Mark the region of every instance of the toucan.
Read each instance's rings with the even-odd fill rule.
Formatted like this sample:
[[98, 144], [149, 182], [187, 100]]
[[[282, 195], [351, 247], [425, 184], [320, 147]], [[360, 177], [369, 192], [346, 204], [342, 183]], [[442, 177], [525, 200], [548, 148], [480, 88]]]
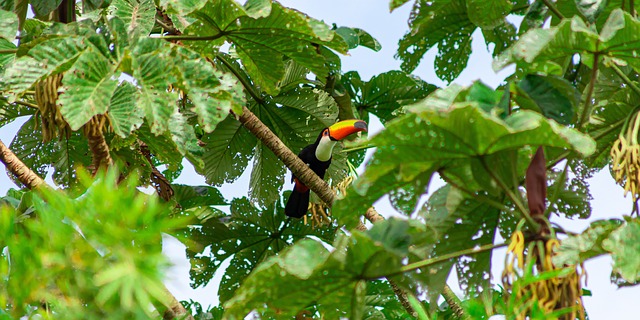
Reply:
[[[320, 178], [324, 178], [325, 173], [331, 162], [333, 149], [337, 142], [354, 133], [367, 130], [367, 123], [361, 120], [345, 120], [336, 123], [322, 130], [314, 143], [307, 146], [300, 151], [298, 157], [310, 167]], [[285, 214], [290, 217], [301, 218], [307, 213], [310, 193], [309, 188], [294, 176], [291, 179], [295, 183], [294, 188], [285, 206]]]

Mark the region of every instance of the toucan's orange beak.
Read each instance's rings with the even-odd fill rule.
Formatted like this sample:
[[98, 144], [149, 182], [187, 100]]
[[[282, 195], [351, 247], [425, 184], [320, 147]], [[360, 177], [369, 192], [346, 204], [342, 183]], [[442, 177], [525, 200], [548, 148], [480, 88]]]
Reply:
[[367, 122], [360, 120], [344, 120], [334, 124], [329, 127], [329, 134], [331, 139], [339, 141], [351, 134], [362, 131], [367, 131]]

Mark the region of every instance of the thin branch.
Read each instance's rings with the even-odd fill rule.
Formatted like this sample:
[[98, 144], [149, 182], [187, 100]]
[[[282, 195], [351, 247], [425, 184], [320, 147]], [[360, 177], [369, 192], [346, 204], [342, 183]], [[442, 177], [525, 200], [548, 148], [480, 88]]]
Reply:
[[400, 270], [391, 274], [386, 276], [391, 276], [400, 274], [422, 268], [446, 261], [451, 259], [456, 258], [467, 255], [472, 255], [488, 251], [495, 249], [504, 247], [508, 245], [508, 243], [502, 243], [500, 244], [490, 244], [482, 246], [475, 248], [471, 248], [455, 252], [437, 257], [423, 260], [406, 265], [400, 268]]
[[613, 64], [612, 63], [611, 67], [614, 71], [625, 83], [627, 85], [638, 95], [640, 96], [640, 87], [637, 86], [636, 83], [631, 80], [617, 65]]
[[587, 96], [586, 94], [584, 105], [581, 116], [577, 124], [577, 128], [580, 129], [587, 123], [590, 117], [592, 110], [593, 105], [591, 100], [593, 95], [596, 80], [597, 76], [599, 62], [598, 64], [599, 53], [594, 53], [594, 64], [592, 69], [591, 78], [587, 90]]
[[530, 226], [536, 230], [540, 227], [533, 219], [528, 213], [528, 211], [524, 205], [521, 200], [500, 178], [486, 162], [482, 157], [481, 162], [483, 166], [488, 173], [491, 177], [506, 194], [510, 199], [516, 206]]
[[461, 301], [458, 297], [446, 283], [443, 289], [442, 295], [447, 303], [453, 311], [457, 318], [458, 319], [468, 319], [468, 317], [465, 313]]
[[168, 289], [163, 283], [163, 287], [166, 295], [169, 299], [169, 308], [163, 312], [163, 319], [166, 320], [179, 319], [190, 320], [194, 320], [194, 318], [175, 297]]
[[554, 4], [553, 4], [548, 0], [542, 0], [542, 1], [549, 9], [551, 11], [561, 20], [565, 18], [561, 12], [556, 8]]
[[16, 100], [15, 103], [21, 105], [36, 109], [38, 109], [38, 106], [35, 104], [24, 101], [18, 100]]
[[166, 40], [175, 41], [209, 41], [218, 39], [226, 35], [223, 31], [221, 33], [213, 35], [207, 36], [185, 35], [174, 35], [158, 36], [152, 38], [157, 38]]
[[1, 51], [0, 49], [0, 54], [12, 54], [17, 53], [18, 49], [2, 49]]
[[319, 177], [295, 154], [264, 124], [247, 108], [243, 106], [243, 114], [239, 117], [239, 121], [255, 136], [277, 156], [292, 172], [295, 177], [316, 193], [319, 197], [327, 206], [331, 207], [336, 196], [324, 180]]
[[0, 161], [6, 166], [7, 170], [16, 176], [20, 182], [30, 189], [34, 189], [40, 187], [38, 186], [46, 185], [44, 180], [40, 177], [25, 164], [0, 140]]

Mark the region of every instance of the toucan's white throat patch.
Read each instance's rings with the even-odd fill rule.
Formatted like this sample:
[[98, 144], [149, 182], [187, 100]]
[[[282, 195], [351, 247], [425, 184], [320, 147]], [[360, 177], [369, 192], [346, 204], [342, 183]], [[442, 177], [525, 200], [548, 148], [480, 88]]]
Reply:
[[337, 142], [338, 141], [335, 141], [331, 140], [329, 136], [323, 136], [320, 140], [320, 141], [316, 149], [315, 154], [316, 158], [320, 161], [325, 162], [331, 159], [332, 153], [332, 151]]

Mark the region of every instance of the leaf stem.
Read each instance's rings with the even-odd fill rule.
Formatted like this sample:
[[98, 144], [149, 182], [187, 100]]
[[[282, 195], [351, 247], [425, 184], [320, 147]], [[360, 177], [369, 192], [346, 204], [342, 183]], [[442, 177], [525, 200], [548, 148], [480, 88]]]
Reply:
[[542, 0], [542, 1], [553, 13], [554, 14], [561, 20], [565, 18], [561, 12], [556, 8], [554, 4], [553, 4], [548, 0]]
[[441, 170], [439, 170], [438, 173], [444, 180], [452, 186], [461, 191], [467, 194], [478, 201], [483, 202], [494, 207], [501, 211], [508, 212], [511, 210], [505, 205], [487, 196], [481, 195], [467, 189], [461, 186], [456, 183], [451, 179]]
[[38, 109], [39, 107], [35, 104], [24, 101], [18, 100], [16, 100], [15, 103], [21, 105], [26, 106], [32, 108]]
[[462, 302], [458, 296], [453, 292], [449, 285], [445, 284], [444, 289], [443, 287], [442, 295], [447, 303], [453, 311], [457, 319], [465, 320], [469, 318], [466, 315], [462, 306]]
[[589, 119], [592, 111], [593, 105], [591, 100], [593, 95], [598, 69], [598, 62], [599, 54], [595, 52], [594, 57], [594, 64], [592, 69], [591, 78], [587, 90], [587, 94], [585, 98], [584, 105], [581, 116], [577, 125], [577, 129], [581, 129]]
[[10, 54], [17, 53], [18, 49], [17, 48], [15, 49], [4, 49], [0, 50], [0, 54]]
[[387, 275], [387, 277], [411, 271], [425, 267], [459, 257], [466, 255], [471, 255], [480, 253], [507, 246], [508, 244], [506, 241], [505, 243], [495, 244], [489, 244], [477, 247], [466, 249], [443, 255], [438, 257], [427, 259], [409, 264], [406, 265], [400, 268], [400, 270], [391, 274]]
[[611, 67], [612, 69], [625, 83], [627, 85], [638, 95], [640, 96], [640, 88], [616, 65], [612, 63]]
[[350, 148], [349, 148], [344, 149], [340, 152], [345, 153], [362, 150], [365, 149], [373, 148], [376, 146], [372, 145], [361, 145], [363, 146], [358, 146]]
[[222, 32], [219, 33], [214, 35], [207, 36], [185, 35], [168, 35], [155, 37], [153, 38], [166, 39], [164, 40], [178, 41], [182, 40], [183, 41], [210, 41], [218, 39], [226, 35], [226, 33]]
[[264, 99], [261, 96], [251, 84], [240, 72], [240, 71], [235, 68], [222, 54], [217, 54], [215, 59], [218, 59], [232, 72], [245, 88], [249, 94], [257, 103], [262, 104], [264, 103]]
[[480, 158], [482, 165], [492, 178], [506, 194], [515, 205], [522, 214], [522, 216], [530, 225], [530, 226], [536, 230], [540, 227], [533, 219], [528, 213], [528, 211], [521, 200], [502, 180], [486, 162], [484, 158]]

